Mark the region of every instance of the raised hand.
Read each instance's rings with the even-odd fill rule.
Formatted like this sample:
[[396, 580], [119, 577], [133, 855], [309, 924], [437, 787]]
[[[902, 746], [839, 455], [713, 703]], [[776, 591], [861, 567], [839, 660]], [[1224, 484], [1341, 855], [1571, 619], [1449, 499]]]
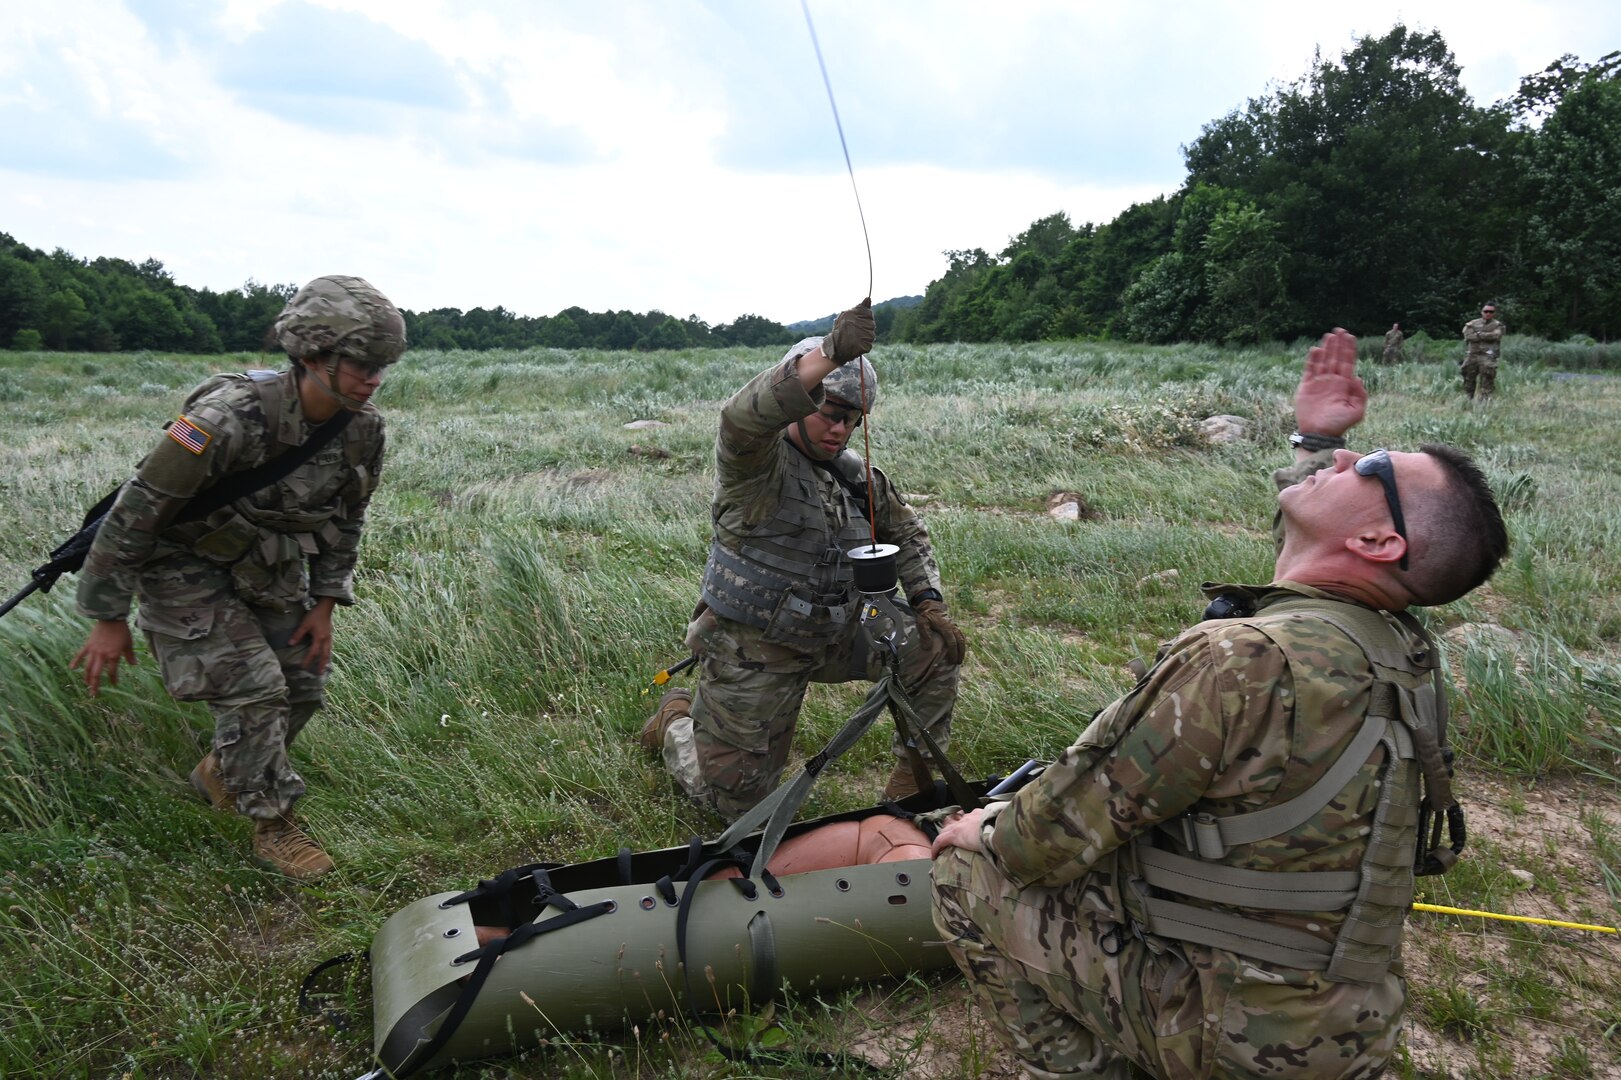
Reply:
[[1365, 385], [1355, 372], [1357, 357], [1357, 338], [1341, 328], [1335, 328], [1332, 332], [1325, 334], [1318, 345], [1309, 350], [1302, 376], [1295, 395], [1296, 427], [1300, 432], [1340, 437], [1364, 419], [1368, 396]]
[[870, 298], [865, 298], [858, 305], [841, 313], [820, 345], [823, 355], [833, 363], [841, 365], [869, 352], [875, 340], [876, 328]]

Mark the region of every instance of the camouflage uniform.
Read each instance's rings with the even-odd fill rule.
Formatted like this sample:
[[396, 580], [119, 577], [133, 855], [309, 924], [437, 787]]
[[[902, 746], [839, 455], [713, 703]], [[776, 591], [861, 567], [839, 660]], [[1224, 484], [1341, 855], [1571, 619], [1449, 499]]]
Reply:
[[367, 504], [379, 481], [384, 449], [384, 417], [368, 403], [345, 430], [285, 478], [198, 521], [166, 526], [193, 495], [307, 441], [314, 426], [302, 414], [295, 370], [214, 377], [198, 388], [123, 489], [99, 531], [80, 577], [77, 598], [81, 614], [99, 620], [127, 619], [132, 596], [140, 597], [137, 619], [159, 661], [167, 689], [178, 701], [206, 701], [215, 719], [214, 744], [226, 790], [237, 794], [237, 810], [260, 820], [285, 815], [304, 791], [303, 781], [288, 763], [287, 746], [322, 703], [325, 673], [302, 668], [308, 643], [287, 644], [315, 597], [331, 597], [341, 604], [351, 604], [353, 572]]
[[1501, 341], [1505, 331], [1504, 324], [1495, 318], [1480, 317], [1467, 323], [1462, 332], [1466, 345], [1466, 352], [1460, 368], [1466, 395], [1473, 399], [1478, 391], [1480, 398], [1489, 398], [1493, 394]]
[[1404, 335], [1399, 327], [1393, 326], [1385, 335], [1382, 356], [1382, 363], [1393, 363], [1401, 361], [1403, 357]]
[[[1361, 648], [1327, 622], [1310, 617], [1267, 616], [1267, 608], [1302, 597], [1333, 598], [1309, 586], [1280, 582], [1268, 587], [1207, 586], [1208, 595], [1242, 593], [1256, 605], [1253, 619], [1212, 620], [1191, 628], [1161, 650], [1157, 662], [1132, 692], [1103, 711], [1059, 759], [1015, 798], [988, 811], [983, 827], [984, 854], [948, 847], [934, 863], [935, 921], [975, 994], [1023, 1065], [1037, 1077], [1371, 1077], [1381, 1072], [1394, 1046], [1406, 1004], [1399, 960], [1366, 982], [1332, 981], [1322, 972], [1257, 960], [1222, 949], [1141, 931], [1142, 845], [1164, 844], [1157, 831], [1189, 814], [1225, 817], [1276, 805], [1299, 796], [1337, 763], [1369, 711], [1373, 673]], [[1370, 760], [1322, 811], [1287, 833], [1230, 849], [1223, 864], [1258, 871], [1346, 871], [1362, 865], [1381, 788], [1380, 764]], [[1284, 913], [1242, 909], [1266, 940], [1296, 932], [1332, 943], [1345, 921], [1345, 911]], [[1280, 485], [1331, 459], [1326, 452], [1275, 474]], [[1411, 878], [1392, 909], [1404, 912], [1411, 898]]]
[[[878, 677], [886, 670], [854, 618], [809, 626], [814, 638], [796, 637], [746, 624], [702, 605], [687, 630], [687, 645], [701, 658], [690, 718], [676, 719], [663, 738], [664, 760], [683, 789], [729, 819], [738, 817], [775, 788], [786, 765], [799, 712], [809, 682], [837, 683]], [[855, 547], [870, 536], [864, 505], [856, 503], [827, 469], [817, 467], [784, 436], [785, 428], [818, 409], [826, 397], [821, 387], [808, 393], [798, 379], [798, 359], [819, 343], [815, 337], [798, 343], [783, 360], [742, 387], [723, 407], [716, 447], [717, 476], [712, 511], [715, 546], [736, 553], [772, 526], [786, 501], [809, 506], [831, 551]], [[924, 525], [881, 470], [873, 469], [877, 541], [897, 545], [900, 595], [895, 601], [905, 617], [911, 613], [904, 598], [940, 588], [939, 574]], [[931, 737], [946, 748], [960, 667], [921, 642], [914, 630], [900, 649], [901, 679]]]

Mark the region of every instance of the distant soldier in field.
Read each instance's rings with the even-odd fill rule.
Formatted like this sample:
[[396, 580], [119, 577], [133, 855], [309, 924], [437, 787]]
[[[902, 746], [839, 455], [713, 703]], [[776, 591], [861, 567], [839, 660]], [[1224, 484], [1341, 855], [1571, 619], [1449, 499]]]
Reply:
[[[1279, 491], [1278, 554], [1270, 586], [1208, 585], [1206, 619], [1167, 644], [1133, 690], [1098, 713], [1072, 746], [1014, 798], [952, 819], [933, 843], [934, 922], [997, 1032], [1032, 1076], [1333, 1080], [1379, 1076], [1392, 1054], [1407, 1002], [1400, 947], [1417, 871], [1438, 872], [1454, 861], [1463, 839], [1444, 736], [1444, 693], [1434, 644], [1406, 608], [1450, 602], [1487, 580], [1508, 550], [1505, 524], [1479, 469], [1455, 449], [1427, 445], [1418, 453], [1348, 451], [1342, 436], [1363, 418], [1367, 391], [1355, 375], [1356, 339], [1338, 330], [1311, 350], [1296, 395], [1296, 464], [1274, 474]], [[1425, 817], [1429, 809], [1446, 818], [1451, 845], [1433, 847]]]
[[[160, 665], [166, 688], [176, 700], [206, 702], [216, 723], [211, 749], [191, 773], [191, 784], [218, 810], [234, 810], [254, 820], [253, 852], [261, 862], [293, 878], [312, 879], [332, 869], [332, 859], [298, 826], [292, 809], [306, 787], [288, 760], [288, 746], [321, 705], [333, 648], [333, 606], [352, 603], [353, 574], [368, 501], [379, 483], [384, 451], [384, 421], [370, 399], [407, 345], [401, 313], [361, 277], [335, 276], [314, 279], [288, 302], [271, 331], [292, 362], [288, 370], [214, 376], [193, 391], [110, 509], [81, 572], [76, 602], [81, 613], [97, 622], [73, 661], [94, 696], [104, 675], [116, 685], [119, 661], [136, 662], [127, 614], [138, 595], [137, 621]], [[190, 499], [218, 484], [250, 489], [204, 519], [172, 524]], [[324, 439], [304, 463], [266, 486], [242, 475], [302, 450], [311, 439]]]
[[[641, 732], [642, 746], [659, 753], [685, 792], [734, 821], [776, 788], [788, 759], [807, 684], [880, 678], [886, 668], [859, 626], [859, 600], [847, 551], [876, 539], [899, 546], [900, 609], [917, 620], [900, 651], [901, 681], [931, 737], [945, 750], [965, 644], [944, 606], [939, 574], [924, 525], [885, 474], [874, 468], [871, 524], [863, 460], [845, 446], [878, 395], [877, 375], [867, 355], [876, 334], [870, 300], [840, 314], [827, 337], [806, 339], [732, 396], [722, 408], [717, 443], [712, 543], [698, 608], [687, 630], [687, 643], [700, 662], [696, 691], [670, 690]], [[901, 798], [919, 789], [907, 761], [899, 760], [884, 790], [885, 798]]]
[[1387, 364], [1399, 362], [1404, 360], [1404, 335], [1400, 328], [1399, 323], [1393, 323], [1392, 327], [1385, 333], [1382, 357], [1382, 362]]
[[1460, 368], [1466, 397], [1474, 399], [1478, 393], [1483, 402], [1493, 395], [1501, 341], [1506, 327], [1496, 319], [1496, 305], [1489, 302], [1482, 307], [1481, 317], [1468, 322], [1462, 330], [1466, 351]]

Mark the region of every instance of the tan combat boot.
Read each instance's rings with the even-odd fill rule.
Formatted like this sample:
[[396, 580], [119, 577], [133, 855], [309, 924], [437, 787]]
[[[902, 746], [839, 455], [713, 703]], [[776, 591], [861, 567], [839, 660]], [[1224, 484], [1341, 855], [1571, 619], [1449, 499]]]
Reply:
[[211, 749], [190, 773], [190, 783], [200, 796], [217, 811], [234, 811], [236, 807], [236, 795], [225, 788], [219, 766], [217, 755]]
[[645, 724], [639, 735], [639, 742], [646, 749], [655, 753], [662, 752], [666, 731], [675, 720], [691, 715], [692, 691], [678, 688], [667, 691], [660, 700], [658, 708]]
[[253, 846], [254, 855], [258, 861], [291, 878], [308, 882], [334, 869], [333, 861], [308, 834], [303, 831], [289, 815], [257, 820]]
[[883, 790], [882, 800], [897, 801], [918, 793], [920, 789], [910, 764], [905, 761], [899, 761], [895, 766]]

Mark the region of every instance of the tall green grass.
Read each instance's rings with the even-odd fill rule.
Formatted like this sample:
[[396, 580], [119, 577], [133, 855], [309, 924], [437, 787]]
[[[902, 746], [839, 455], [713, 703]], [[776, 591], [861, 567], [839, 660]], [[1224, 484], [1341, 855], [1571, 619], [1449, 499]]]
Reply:
[[[384, 483], [370, 513], [353, 607], [339, 610], [331, 699], [292, 752], [310, 792], [301, 809], [340, 867], [314, 888], [297, 888], [247, 863], [248, 825], [196, 802], [184, 780], [212, 733], [206, 709], [167, 700], [149, 655], [95, 702], [65, 667], [87, 629], [71, 610], [72, 579], [0, 621], [0, 1075], [52, 1077], [353, 1076], [368, 1067], [367, 1021], [345, 1032], [295, 1013], [296, 981], [317, 958], [365, 946], [387, 915], [420, 896], [535, 859], [569, 861], [678, 842], [720, 824], [683, 800], [632, 739], [654, 704], [650, 676], [685, 653], [682, 638], [707, 550], [716, 406], [777, 353], [739, 349], [673, 353], [410, 353], [381, 392], [390, 440]], [[971, 641], [953, 747], [967, 773], [985, 775], [1061, 751], [1097, 709], [1132, 683], [1124, 666], [1199, 617], [1201, 580], [1265, 581], [1271, 574], [1272, 469], [1289, 462], [1290, 398], [1304, 347], [899, 346], [878, 351], [882, 396], [870, 427], [874, 459], [919, 506], [933, 534], [950, 604]], [[1581, 774], [1617, 791], [1615, 666], [1621, 657], [1621, 497], [1611, 420], [1621, 405], [1621, 380], [1564, 380], [1506, 363], [1494, 405], [1466, 411], [1451, 364], [1441, 358], [1367, 370], [1374, 401], [1358, 447], [1449, 440], [1475, 452], [1505, 497], [1516, 555], [1486, 590], [1428, 616], [1436, 630], [1485, 621], [1522, 634], [1515, 646], [1473, 636], [1451, 647], [1463, 776], [1488, 770], [1525, 785]], [[263, 366], [264, 357], [0, 355], [0, 575], [17, 586], [97, 496], [127, 475], [189, 387], [216, 368]], [[509, 1076], [729, 1075], [696, 1033], [674, 1025], [536, 1050], [497, 1070]], [[886, 736], [871, 735], [830, 769], [807, 813], [871, 803], [891, 767]], [[799, 1001], [779, 1015], [796, 1038], [834, 1047], [857, 1038], [845, 999]], [[836, 731], [864, 689], [813, 687], [796, 745], [806, 755]], [[1462, 1034], [1514, 1021], [1514, 1010], [1474, 992], [1419, 1001]], [[1196, 438], [1196, 421], [1215, 412], [1246, 417], [1250, 439], [1213, 448]], [[915, 1020], [952, 987], [914, 980], [890, 991], [889, 1006]], [[950, 1075], [985, 1076], [996, 1050], [969, 1039]], [[1058, 491], [1078, 493], [1093, 513], [1078, 522], [1051, 519], [1045, 501]], [[1615, 832], [1595, 823], [1584, 859], [1615, 867]], [[1514, 960], [1498, 973], [1502, 987], [1527, 978], [1535, 962]], [[1595, 1036], [1594, 1061], [1614, 1064], [1618, 1050]], [[662, 459], [629, 453], [632, 444], [668, 451]], [[1483, 876], [1474, 885], [1495, 895], [1507, 886]], [[639, 418], [667, 426], [626, 431]], [[349, 990], [363, 1009], [363, 976]]]

